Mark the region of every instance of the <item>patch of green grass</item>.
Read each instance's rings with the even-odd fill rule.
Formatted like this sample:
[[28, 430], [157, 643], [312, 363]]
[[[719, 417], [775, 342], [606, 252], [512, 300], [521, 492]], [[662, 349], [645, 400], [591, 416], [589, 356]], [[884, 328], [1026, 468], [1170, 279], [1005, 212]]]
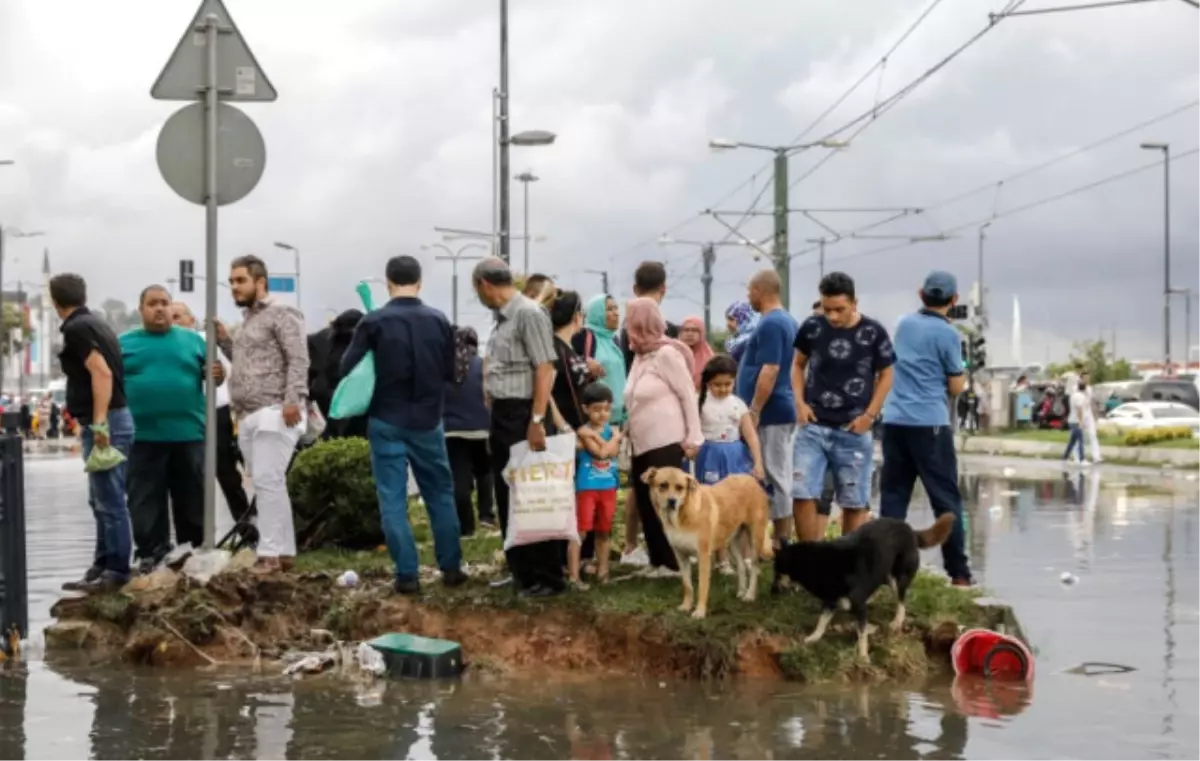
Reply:
[[[1062, 444], [1064, 449], [1069, 439], [1069, 431], [1046, 429], [1008, 429], [1000, 431], [988, 432], [986, 436]], [[1145, 444], [1141, 446], [1159, 448], [1182, 449], [1196, 449], [1200, 444], [1194, 439], [1173, 439]], [[1099, 436], [1100, 445], [1105, 446], [1126, 447], [1125, 436]]]
[[85, 609], [90, 617], [96, 620], [107, 621], [125, 627], [131, 623], [136, 614], [136, 607], [131, 596], [118, 592], [89, 596], [86, 601]]
[[309, 573], [318, 572], [339, 574], [347, 570], [355, 570], [361, 577], [386, 576], [392, 572], [392, 561], [385, 548], [381, 550], [373, 550], [353, 551], [334, 548], [324, 548], [300, 553], [295, 559], [295, 570], [299, 573]]

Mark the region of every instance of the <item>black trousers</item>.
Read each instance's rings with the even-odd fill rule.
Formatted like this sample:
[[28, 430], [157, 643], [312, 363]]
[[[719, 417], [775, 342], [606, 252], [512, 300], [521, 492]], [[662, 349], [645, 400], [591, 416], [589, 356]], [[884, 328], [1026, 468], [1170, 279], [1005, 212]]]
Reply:
[[[502, 475], [507, 465], [512, 445], [525, 440], [532, 413], [532, 400], [497, 399], [492, 401], [491, 416], [491, 428], [489, 441], [495, 490], [495, 501], [502, 532], [506, 536], [509, 516], [509, 489]], [[547, 541], [534, 544], [519, 546], [506, 551], [506, 558], [516, 589], [528, 589], [538, 585], [557, 590], [565, 589], [563, 562], [566, 552], [566, 541]]]
[[461, 534], [465, 536], [473, 535], [476, 527], [475, 513], [476, 507], [472, 501], [472, 495], [476, 496], [479, 521], [494, 521], [492, 464], [487, 439], [470, 439], [448, 436], [445, 440], [453, 476], [456, 508], [459, 518]]
[[651, 468], [666, 467], [680, 467], [684, 459], [683, 450], [681, 444], [673, 444], [636, 455], [632, 458], [630, 479], [634, 486], [638, 513], [641, 519], [644, 536], [651, 565], [657, 567], [666, 567], [672, 570], [679, 570], [675, 554], [667, 539], [660, 520], [651, 502], [649, 485], [642, 481], [643, 474]]
[[250, 504], [244, 486], [242, 474], [238, 467], [241, 457], [234, 434], [230, 409], [228, 405], [217, 409], [217, 479], [233, 519], [237, 522], [249, 516]]
[[135, 442], [130, 453], [127, 474], [128, 506], [132, 527], [136, 556], [144, 559], [162, 557], [170, 548], [168, 502], [174, 524], [177, 544], [191, 543], [193, 547], [200, 547], [203, 541], [204, 516], [203, 490], [204, 442]]

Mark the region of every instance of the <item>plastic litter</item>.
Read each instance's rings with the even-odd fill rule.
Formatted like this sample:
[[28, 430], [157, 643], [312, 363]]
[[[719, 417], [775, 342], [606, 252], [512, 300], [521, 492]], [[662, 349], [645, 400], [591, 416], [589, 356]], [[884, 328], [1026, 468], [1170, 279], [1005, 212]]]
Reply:
[[283, 673], [286, 677], [300, 674], [318, 674], [334, 666], [337, 660], [333, 653], [310, 654], [297, 660], [286, 667]]
[[359, 666], [362, 670], [375, 676], [382, 676], [387, 672], [387, 667], [382, 653], [365, 643], [359, 643], [355, 653], [356, 660]]
[[337, 576], [336, 583], [339, 587], [348, 588], [352, 588], [357, 586], [359, 578], [356, 572], [352, 570], [348, 570]]
[[194, 549], [191, 543], [184, 543], [173, 548], [162, 560], [162, 565], [173, 569], [178, 570], [190, 555], [194, 553]]
[[1076, 666], [1064, 670], [1065, 673], [1087, 676], [1092, 676], [1118, 674], [1128, 673], [1137, 670], [1130, 666], [1119, 664], [1100, 662], [1085, 662]]
[[226, 569], [231, 560], [232, 556], [227, 550], [213, 550], [192, 553], [183, 564], [182, 573], [198, 581], [206, 585], [211, 578]]
[[[126, 456], [118, 449], [109, 445], [104, 446], [94, 446], [85, 463], [85, 473], [109, 471], [127, 460]], [[91, 431], [107, 436], [109, 432], [107, 423], [91, 424]]]
[[1080, 579], [1069, 571], [1064, 571], [1060, 576], [1060, 582], [1064, 585], [1070, 586], [1076, 584]]
[[1033, 654], [1024, 643], [1016, 637], [985, 629], [969, 629], [958, 637], [951, 649], [951, 659], [956, 675], [977, 674], [990, 679], [1008, 679], [1031, 682], [1034, 676], [1034, 661]]

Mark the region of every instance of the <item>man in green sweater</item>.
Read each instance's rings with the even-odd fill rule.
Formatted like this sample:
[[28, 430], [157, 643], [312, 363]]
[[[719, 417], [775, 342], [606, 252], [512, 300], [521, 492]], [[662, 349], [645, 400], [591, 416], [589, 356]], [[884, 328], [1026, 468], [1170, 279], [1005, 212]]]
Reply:
[[[128, 465], [128, 501], [136, 554], [142, 572], [150, 571], [171, 550], [168, 515], [169, 500], [178, 544], [202, 545], [204, 525], [203, 500], [205, 413], [205, 342], [198, 333], [172, 325], [171, 297], [164, 287], [153, 285], [143, 290], [138, 304], [144, 327], [127, 332], [119, 338], [126, 371], [126, 392], [137, 430]], [[224, 380], [223, 372], [218, 365], [212, 376], [220, 383]]]

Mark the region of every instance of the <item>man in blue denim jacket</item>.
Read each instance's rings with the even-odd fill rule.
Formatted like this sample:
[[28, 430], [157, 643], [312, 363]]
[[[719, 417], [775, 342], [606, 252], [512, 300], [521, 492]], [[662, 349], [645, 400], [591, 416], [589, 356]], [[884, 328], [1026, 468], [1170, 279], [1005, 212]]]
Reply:
[[[80, 424], [83, 457], [86, 462], [95, 446], [113, 446], [127, 458], [134, 440], [134, 422], [126, 402], [121, 349], [114, 331], [107, 323], [88, 310], [86, 282], [78, 274], [59, 274], [50, 279], [50, 296], [60, 318], [63, 341], [60, 362], [67, 381], [66, 399], [68, 411]], [[89, 473], [89, 502], [96, 521], [96, 545], [92, 564], [81, 580], [63, 584], [63, 590], [93, 592], [113, 591], [129, 580], [132, 543], [130, 521], [126, 500], [126, 465], [124, 461], [112, 469]]]

